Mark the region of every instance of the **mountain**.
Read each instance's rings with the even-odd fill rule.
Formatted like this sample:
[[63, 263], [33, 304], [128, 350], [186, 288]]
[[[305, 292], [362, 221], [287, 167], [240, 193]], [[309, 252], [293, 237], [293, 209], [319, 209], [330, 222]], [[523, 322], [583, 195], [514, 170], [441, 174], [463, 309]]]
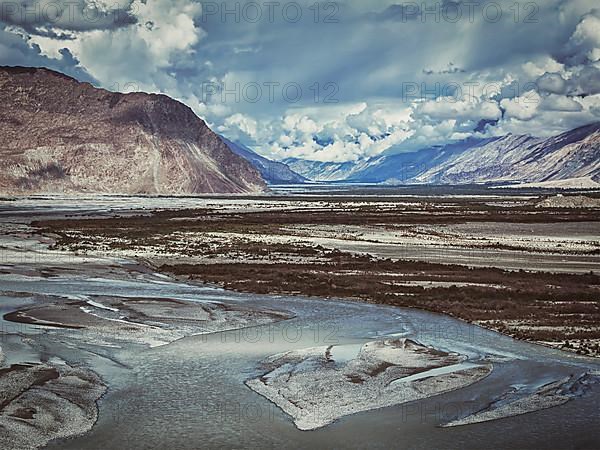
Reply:
[[272, 161], [254, 152], [247, 147], [241, 144], [232, 142], [221, 136], [221, 138], [230, 149], [235, 153], [250, 162], [259, 172], [264, 180], [269, 184], [301, 184], [308, 181], [306, 178], [293, 171], [285, 163]]
[[508, 135], [485, 139], [469, 139], [441, 146], [430, 147], [414, 152], [390, 154], [386, 153], [363, 161], [340, 163], [327, 163], [294, 159], [285, 160], [291, 168], [308, 178], [316, 180], [362, 183], [414, 184], [530, 183], [544, 183], [540, 186], [596, 186], [600, 181], [600, 121], [546, 139], [525, 135]]
[[353, 162], [344, 162], [340, 163], [313, 161], [294, 158], [288, 158], [283, 161], [293, 169], [305, 177], [315, 181], [342, 181], [362, 183], [377, 183], [390, 182], [405, 183], [451, 157], [483, 142], [483, 139], [467, 139], [467, 140], [443, 146], [436, 146], [413, 152], [390, 154], [386, 153], [372, 158]]
[[600, 121], [547, 139], [540, 139], [529, 136], [507, 135], [496, 139], [458, 155], [416, 177], [414, 181], [419, 183], [450, 184], [503, 182], [520, 183], [543, 182], [586, 178], [597, 182], [600, 181]]
[[402, 184], [411, 182], [417, 177], [427, 171], [468, 150], [483, 144], [488, 141], [480, 139], [468, 139], [463, 141], [442, 146], [435, 146], [412, 152], [392, 154], [385, 154], [372, 158], [358, 168], [348, 177], [347, 181], [370, 183], [380, 183], [384, 182]]
[[505, 136], [491, 139], [468, 149], [469, 151], [456, 153], [451, 157], [415, 177], [413, 181], [432, 184], [459, 184], [490, 181], [496, 180], [502, 174], [511, 170], [517, 162], [527, 155], [529, 147], [539, 142], [539, 140], [530, 136], [509, 134]]
[[0, 67], [0, 157], [0, 193], [73, 192], [148, 194], [242, 193], [263, 191], [266, 187], [258, 171], [243, 158], [237, 155], [188, 107], [164, 95], [140, 93], [123, 94], [106, 91], [50, 70], [18, 67]]
[[282, 161], [293, 170], [309, 180], [322, 182], [333, 181], [339, 181], [347, 179], [356, 170], [360, 163], [352, 162], [345, 162], [341, 163], [314, 161], [295, 158], [287, 158]]

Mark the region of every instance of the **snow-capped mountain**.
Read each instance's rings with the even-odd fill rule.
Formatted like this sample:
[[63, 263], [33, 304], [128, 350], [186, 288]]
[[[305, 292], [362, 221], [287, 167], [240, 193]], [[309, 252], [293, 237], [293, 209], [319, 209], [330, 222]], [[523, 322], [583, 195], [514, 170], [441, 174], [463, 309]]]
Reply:
[[233, 142], [221, 136], [224, 143], [236, 154], [242, 157], [252, 164], [260, 173], [263, 179], [269, 184], [301, 184], [310, 181], [306, 178], [290, 169], [285, 163], [270, 160], [256, 153], [242, 144]]

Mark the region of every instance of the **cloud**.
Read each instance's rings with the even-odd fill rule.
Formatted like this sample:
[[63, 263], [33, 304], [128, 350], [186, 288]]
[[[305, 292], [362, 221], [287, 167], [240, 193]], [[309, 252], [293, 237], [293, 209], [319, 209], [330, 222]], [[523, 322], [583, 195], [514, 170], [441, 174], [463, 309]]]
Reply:
[[581, 18], [569, 40], [559, 54], [560, 58], [570, 65], [578, 65], [590, 62], [592, 63], [600, 61], [600, 10], [594, 9]]
[[42, 35], [58, 39], [73, 39], [76, 37], [70, 32], [100, 29], [113, 29], [130, 25], [136, 21], [131, 9], [131, 0], [112, 1], [90, 0], [0, 0], [0, 20], [9, 26], [17, 26], [32, 34]]
[[[33, 25], [22, 27], [4, 27], [19, 34], [49, 60], [59, 60], [65, 49], [79, 61], [79, 65], [101, 86], [111, 90], [124, 91], [139, 90], [153, 92], [163, 92], [180, 99], [194, 97], [193, 93], [181, 89], [171, 70], [180, 61], [193, 55], [194, 47], [204, 36], [204, 32], [196, 23], [201, 13], [201, 3], [185, 0], [165, 2], [158, 0], [139, 0], [127, 1], [121, 0], [122, 4], [96, 0], [84, 3], [90, 7], [105, 11], [109, 16], [125, 7], [129, 18], [125, 23], [118, 20], [110, 23], [103, 21], [83, 25], [76, 14], [73, 19], [61, 19], [53, 29], [55, 33], [68, 28], [68, 38], [56, 38], [52, 33], [40, 32], [47, 28], [36, 27], [31, 33]], [[29, 22], [42, 23], [44, 16], [32, 18]], [[3, 63], [12, 63], [11, 57], [2, 58]]]
[[30, 42], [27, 36], [7, 31], [0, 26], [0, 61], [4, 61], [14, 66], [44, 67], [64, 73], [82, 81], [98, 83], [84, 68], [80, 66], [79, 61], [66, 49], [60, 51], [56, 58], [50, 58], [42, 54], [41, 49], [36, 45]]
[[237, 140], [241, 140], [245, 138], [254, 140], [258, 138], [258, 123], [252, 118], [239, 113], [237, 113], [226, 118], [223, 124], [219, 129], [220, 132], [225, 132], [230, 136], [234, 136]]
[[504, 99], [499, 103], [505, 112], [505, 117], [508, 119], [517, 119], [521, 121], [528, 121], [535, 117], [541, 100], [540, 95], [534, 91], [529, 91], [522, 96], [511, 99]]
[[415, 110], [415, 114], [421, 115], [425, 115], [431, 119], [444, 120], [449, 119], [477, 121], [481, 119], [488, 120], [492, 120], [500, 118], [502, 113], [497, 103], [492, 101], [475, 98], [465, 98], [457, 100], [453, 97], [440, 97], [440, 98], [418, 104]]
[[581, 104], [570, 97], [552, 94], [550, 96], [544, 97], [540, 105], [540, 109], [547, 111], [572, 112], [579, 112], [584, 110]]
[[587, 66], [582, 66], [572, 70], [568, 83], [569, 91], [571, 95], [591, 95], [600, 93], [600, 69], [594, 66], [591, 65]]
[[[311, 159], [343, 161], [356, 160], [386, 152], [404, 152], [473, 135], [486, 136], [509, 132], [546, 134], [598, 120], [600, 85], [600, 15], [594, 0], [549, 0], [537, 3], [534, 12], [520, 4], [520, 16], [515, 16], [514, 0], [483, 1], [476, 7], [471, 21], [465, 1], [418, 2], [418, 12], [406, 3], [385, 0], [336, 2], [334, 9], [306, 0], [299, 3], [303, 17], [294, 23], [276, 6], [272, 20], [263, 5], [262, 20], [252, 21], [230, 15], [224, 18], [221, 9], [234, 10], [242, 5], [236, 0], [215, 3], [218, 12], [209, 14], [198, 0], [24, 0], [16, 2], [17, 8], [0, 10], [0, 63], [49, 67], [114, 90], [140, 90], [165, 93], [186, 103], [218, 131], [271, 157], [301, 156]], [[463, 17], [454, 22], [425, 12], [425, 8], [463, 9]], [[301, 87], [302, 95], [293, 102], [281, 92], [290, 83]], [[206, 96], [210, 83], [236, 90], [233, 94]], [[503, 16], [493, 22], [483, 12], [492, 3], [502, 7]], [[243, 90], [252, 84], [262, 86], [262, 96], [250, 102]], [[39, 13], [24, 16], [25, 8]], [[54, 12], [50, 4], [62, 6]], [[0, 6], [14, 4], [0, 0]]]
[[537, 79], [537, 85], [540, 90], [545, 92], [557, 94], [562, 94], [566, 92], [567, 84], [566, 82], [559, 73], [545, 73]]

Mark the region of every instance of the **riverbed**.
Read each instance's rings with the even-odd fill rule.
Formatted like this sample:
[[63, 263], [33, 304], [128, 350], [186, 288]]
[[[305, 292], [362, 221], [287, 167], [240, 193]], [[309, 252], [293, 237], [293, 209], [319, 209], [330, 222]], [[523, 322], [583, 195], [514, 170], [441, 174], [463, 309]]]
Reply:
[[[180, 338], [168, 344], [151, 347], [142, 343], [102, 342], [78, 338], [78, 331], [2, 321], [2, 346], [10, 363], [59, 358], [74, 366], [86, 367], [98, 374], [109, 389], [98, 402], [98, 420], [90, 432], [78, 437], [54, 441], [47, 448], [74, 449], [124, 448], [129, 449], [170, 448], [453, 448], [598, 448], [600, 444], [600, 388], [595, 384], [559, 406], [486, 422], [446, 428], [442, 425], [470, 416], [511, 395], [532, 393], [549, 383], [584, 374], [599, 374], [600, 361], [524, 342], [445, 316], [416, 310], [344, 300], [234, 293], [214, 286], [189, 284], [166, 277], [131, 259], [97, 258], [53, 253], [32, 236], [11, 234], [12, 252], [5, 249], [2, 265], [0, 306], [2, 314], [32, 305], [35, 296], [65, 296], [176, 299], [191, 302], [214, 302], [240, 309], [278, 311], [290, 318], [260, 325]], [[468, 363], [493, 365], [490, 375], [465, 387], [422, 400], [348, 415], [313, 431], [299, 431], [291, 417], [261, 395], [248, 388], [245, 382], [266, 374], [262, 362], [273, 355], [320, 346], [345, 346], [353, 351], [334, 351], [335, 358], [348, 359], [364, 344], [386, 339], [410, 339], [443, 352], [461, 354]], [[13, 258], [20, 245], [25, 248], [19, 261]], [[37, 342], [33, 347], [22, 342], [23, 336]]]

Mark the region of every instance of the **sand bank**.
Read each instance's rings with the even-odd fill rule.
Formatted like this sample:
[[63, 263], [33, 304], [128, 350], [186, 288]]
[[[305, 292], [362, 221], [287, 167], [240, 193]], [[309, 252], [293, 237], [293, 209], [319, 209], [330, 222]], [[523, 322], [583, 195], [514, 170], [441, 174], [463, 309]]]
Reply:
[[[335, 349], [342, 346], [318, 347], [288, 352], [270, 357], [263, 363], [269, 370], [263, 376], [245, 382], [249, 387], [273, 402], [291, 416], [296, 426], [302, 430], [313, 430], [327, 425], [344, 416], [364, 411], [401, 404], [462, 388], [486, 377], [492, 370], [492, 365], [462, 365], [466, 358], [457, 354], [442, 352], [407, 339], [369, 342], [363, 345], [354, 357], [351, 350]], [[450, 369], [437, 374], [432, 371], [445, 367]], [[423, 372], [423, 377], [409, 378]]]

